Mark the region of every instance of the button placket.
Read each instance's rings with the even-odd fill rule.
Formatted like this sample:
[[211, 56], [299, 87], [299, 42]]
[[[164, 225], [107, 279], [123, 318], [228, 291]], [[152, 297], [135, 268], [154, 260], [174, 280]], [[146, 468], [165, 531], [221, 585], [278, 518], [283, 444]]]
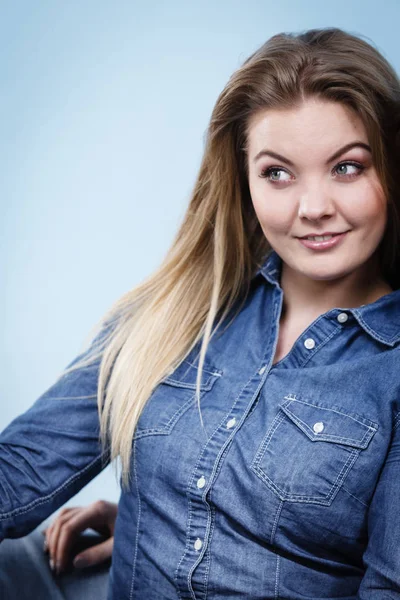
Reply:
[[[218, 464], [217, 459], [222, 460], [224, 449], [235, 432], [235, 428], [241, 420], [250, 410], [259, 393], [261, 384], [258, 372], [264, 367], [260, 367], [255, 373], [250, 383], [254, 389], [250, 398], [247, 390], [236, 399], [232, 412], [227, 414], [225, 418], [207, 441], [203, 448], [197, 461], [193, 479], [187, 493], [189, 503], [188, 526], [186, 534], [190, 543], [185, 549], [180, 559], [175, 576], [177, 586], [182, 597], [186, 597], [188, 592], [194, 593], [201, 598], [207, 584], [207, 563], [204, 559], [213, 529], [212, 525], [214, 517], [213, 512], [209, 510], [209, 505], [205, 492], [212, 484], [212, 474]], [[267, 365], [264, 374], [268, 366], [269, 355], [266, 355], [260, 365]]]

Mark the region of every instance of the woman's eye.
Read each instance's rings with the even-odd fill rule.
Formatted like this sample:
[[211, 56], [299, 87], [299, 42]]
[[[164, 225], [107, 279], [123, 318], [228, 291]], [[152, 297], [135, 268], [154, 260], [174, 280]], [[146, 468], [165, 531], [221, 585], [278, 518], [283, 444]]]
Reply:
[[334, 171], [340, 176], [345, 176], [346, 178], [350, 178], [358, 176], [365, 168], [361, 165], [356, 163], [350, 162], [341, 163], [334, 168]]
[[288, 172], [281, 168], [274, 167], [270, 167], [263, 170], [259, 177], [265, 178], [272, 182], [285, 182], [290, 181], [291, 177]]
[[[335, 166], [332, 173], [347, 180], [355, 178], [361, 174], [365, 167], [363, 165], [353, 162], [342, 162]], [[282, 184], [290, 182], [292, 178], [291, 174], [281, 167], [276, 167], [272, 166], [264, 169], [259, 176], [266, 179], [273, 184]]]

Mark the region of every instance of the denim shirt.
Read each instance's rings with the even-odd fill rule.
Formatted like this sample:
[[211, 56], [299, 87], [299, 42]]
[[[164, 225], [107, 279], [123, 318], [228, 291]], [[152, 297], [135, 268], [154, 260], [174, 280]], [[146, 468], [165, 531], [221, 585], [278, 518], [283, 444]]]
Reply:
[[[142, 413], [133, 440], [130, 487], [120, 497], [109, 585], [109, 600], [141, 600], [300, 599], [400, 599], [400, 289], [359, 308], [336, 307], [321, 315], [303, 332], [283, 359], [274, 364], [283, 294], [280, 284], [281, 260], [273, 251], [252, 281], [250, 293], [236, 318], [212, 338], [207, 354], [201, 388], [202, 428], [195, 398], [198, 346], [152, 393]], [[0, 436], [0, 538], [23, 536], [71, 497], [104, 467], [108, 458], [101, 454], [96, 396], [98, 364], [61, 377], [28, 411], [12, 422]]]

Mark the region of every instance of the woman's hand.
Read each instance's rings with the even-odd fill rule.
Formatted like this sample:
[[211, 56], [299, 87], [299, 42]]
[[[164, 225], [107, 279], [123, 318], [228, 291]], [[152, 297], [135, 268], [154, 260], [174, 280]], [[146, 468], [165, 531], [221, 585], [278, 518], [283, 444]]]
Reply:
[[50, 566], [58, 575], [70, 565], [72, 547], [84, 530], [90, 528], [96, 531], [108, 539], [91, 547], [76, 555], [73, 560], [73, 565], [78, 568], [83, 568], [100, 564], [111, 557], [114, 538], [114, 529], [117, 512], [117, 504], [103, 500], [99, 500], [86, 507], [75, 507], [62, 509], [54, 521], [43, 533], [45, 537], [45, 549], [49, 554]]

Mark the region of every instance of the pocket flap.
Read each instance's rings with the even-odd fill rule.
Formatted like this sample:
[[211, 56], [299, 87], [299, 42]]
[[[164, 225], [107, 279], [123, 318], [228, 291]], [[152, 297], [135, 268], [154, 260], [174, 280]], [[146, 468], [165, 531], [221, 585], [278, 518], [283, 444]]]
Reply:
[[307, 435], [310, 440], [317, 441], [333, 442], [365, 450], [377, 429], [377, 424], [358, 415], [346, 413], [340, 408], [325, 407], [320, 405], [312, 404], [292, 398], [288, 398], [280, 407], [283, 412]]
[[[161, 383], [168, 384], [172, 386], [196, 390], [196, 382], [198, 371], [198, 365], [191, 362], [185, 359], [170, 375], [163, 379]], [[200, 388], [203, 391], [209, 391], [212, 387], [215, 381], [221, 376], [222, 372], [206, 362], [205, 362], [203, 367]]]

